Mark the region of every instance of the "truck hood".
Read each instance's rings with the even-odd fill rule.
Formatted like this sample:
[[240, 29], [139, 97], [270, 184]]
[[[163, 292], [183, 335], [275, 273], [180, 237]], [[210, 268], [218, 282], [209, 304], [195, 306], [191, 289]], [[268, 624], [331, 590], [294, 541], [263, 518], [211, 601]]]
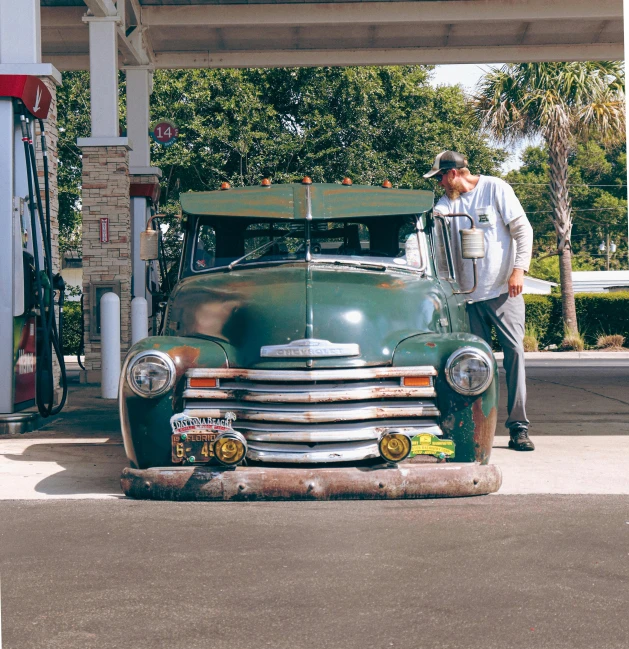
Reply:
[[[440, 321], [447, 313], [443, 291], [437, 281], [394, 269], [370, 270], [343, 265], [303, 263], [261, 267], [237, 268], [230, 272], [214, 272], [184, 279], [176, 287], [169, 304], [167, 334], [210, 339], [222, 345], [231, 367], [263, 368], [350, 367], [390, 364], [397, 344], [407, 337], [421, 333], [445, 331]], [[261, 346], [284, 345], [309, 337], [337, 344], [356, 343], [360, 348], [360, 355], [347, 357], [315, 358], [309, 366], [306, 358], [261, 358]], [[307, 326], [309, 319], [312, 324], [312, 334], [308, 337]], [[313, 316], [307, 318], [308, 308]]]

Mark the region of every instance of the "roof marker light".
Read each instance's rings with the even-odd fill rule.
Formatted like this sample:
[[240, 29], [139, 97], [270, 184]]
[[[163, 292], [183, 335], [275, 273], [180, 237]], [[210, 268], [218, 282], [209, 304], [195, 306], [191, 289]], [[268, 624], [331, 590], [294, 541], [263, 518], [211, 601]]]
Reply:
[[312, 180], [310, 177], [306, 176], [301, 180], [302, 184], [308, 185], [312, 184]]
[[271, 185], [271, 180], [267, 178], [263, 178], [261, 182], [261, 186], [266, 187], [270, 187]]
[[223, 182], [222, 184], [221, 182], [220, 190], [227, 190], [231, 189], [231, 185], [227, 182]]
[[352, 181], [349, 177], [345, 177], [342, 181], [342, 184], [348, 186], [352, 185]]
[[385, 188], [392, 188], [392, 183], [387, 179], [382, 183], [382, 187]]

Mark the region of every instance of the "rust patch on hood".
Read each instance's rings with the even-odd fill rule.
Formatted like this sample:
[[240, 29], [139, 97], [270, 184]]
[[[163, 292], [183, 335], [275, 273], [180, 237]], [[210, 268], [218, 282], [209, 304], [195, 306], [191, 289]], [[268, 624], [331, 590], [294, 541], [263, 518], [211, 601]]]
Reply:
[[200, 353], [200, 349], [190, 346], [181, 346], [177, 347], [174, 347], [166, 352], [172, 359], [175, 364], [178, 378], [186, 372], [191, 367], [195, 367]]
[[482, 398], [477, 398], [472, 405], [472, 415], [474, 423], [474, 433], [473, 437], [474, 443], [475, 459], [482, 464], [487, 464], [489, 460], [491, 452], [497, 421], [497, 408], [493, 406], [487, 417], [482, 411]]
[[378, 286], [379, 288], [390, 289], [394, 290], [397, 289], [401, 289], [406, 288], [407, 284], [403, 280], [395, 279], [389, 282], [381, 282]]

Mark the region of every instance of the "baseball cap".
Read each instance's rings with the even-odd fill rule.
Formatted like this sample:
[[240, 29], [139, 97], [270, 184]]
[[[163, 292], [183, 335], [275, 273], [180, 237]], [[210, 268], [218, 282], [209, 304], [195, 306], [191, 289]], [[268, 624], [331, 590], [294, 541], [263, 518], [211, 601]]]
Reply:
[[441, 171], [445, 171], [456, 168], [465, 168], [468, 166], [468, 162], [466, 158], [460, 154], [454, 151], [443, 151], [436, 156], [433, 166], [430, 171], [422, 176], [425, 178], [429, 178], [435, 175]]

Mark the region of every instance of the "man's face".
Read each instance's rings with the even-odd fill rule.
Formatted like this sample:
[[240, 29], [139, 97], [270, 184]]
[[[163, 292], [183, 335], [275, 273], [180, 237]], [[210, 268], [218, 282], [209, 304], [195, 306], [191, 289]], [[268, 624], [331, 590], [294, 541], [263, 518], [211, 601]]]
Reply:
[[455, 199], [461, 194], [461, 179], [459, 176], [459, 172], [455, 169], [451, 169], [449, 170], [443, 170], [440, 174], [442, 179], [438, 182], [444, 189], [448, 198]]

